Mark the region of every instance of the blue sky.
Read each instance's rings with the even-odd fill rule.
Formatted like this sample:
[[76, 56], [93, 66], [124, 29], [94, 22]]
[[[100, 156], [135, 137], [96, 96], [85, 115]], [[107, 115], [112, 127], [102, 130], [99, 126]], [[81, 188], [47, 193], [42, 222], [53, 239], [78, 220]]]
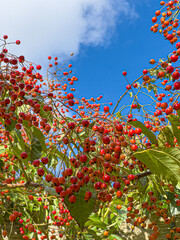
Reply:
[[[160, 8], [160, 1], [154, 0], [54, 0], [50, 1], [46, 0], [7, 0], [2, 3], [2, 9], [8, 9], [8, 18], [5, 10], [1, 14], [2, 20], [6, 19], [5, 24], [1, 26], [1, 36], [5, 34], [9, 35], [9, 40], [12, 41], [19, 39], [22, 41], [22, 45], [10, 47], [10, 50], [19, 55], [24, 53], [28, 60], [35, 62], [44, 66], [48, 63], [47, 56], [58, 56], [61, 61], [72, 52], [76, 53], [71, 60], [73, 73], [79, 80], [76, 84], [76, 96], [80, 98], [84, 96], [88, 98], [103, 95], [102, 102], [111, 102], [115, 103], [119, 97], [125, 90], [126, 82], [122, 75], [123, 69], [128, 72], [127, 79], [131, 82], [141, 74], [143, 69], [151, 66], [148, 63], [151, 58], [158, 60], [161, 57], [166, 57], [173, 48], [164, 38], [157, 33], [155, 34], [150, 31], [151, 21], [155, 11]], [[42, 67], [42, 74], [45, 68], [46, 67]]]
[[102, 103], [111, 101], [115, 104], [119, 97], [125, 90], [127, 83], [122, 75], [122, 71], [127, 71], [127, 79], [131, 82], [141, 75], [143, 69], [153, 67], [149, 63], [149, 59], [153, 58], [157, 60], [162, 57], [166, 57], [174, 48], [168, 41], [164, 40], [163, 36], [157, 33], [156, 34], [150, 31], [151, 19], [154, 13], [159, 7], [159, 1], [155, 0], [149, 1], [140, 1], [135, 5], [135, 9], [138, 15], [139, 16], [132, 21], [120, 21], [117, 25], [109, 45], [105, 47], [81, 47], [81, 52], [75, 60], [73, 65], [75, 73], [79, 79], [77, 85], [77, 95], [89, 97], [94, 96], [103, 95]]

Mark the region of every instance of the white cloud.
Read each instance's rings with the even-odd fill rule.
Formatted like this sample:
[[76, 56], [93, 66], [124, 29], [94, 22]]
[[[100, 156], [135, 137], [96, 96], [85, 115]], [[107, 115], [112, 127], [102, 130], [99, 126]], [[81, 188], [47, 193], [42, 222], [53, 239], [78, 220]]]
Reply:
[[11, 47], [16, 54], [24, 54], [29, 59], [41, 63], [46, 61], [48, 55], [54, 55], [59, 56], [66, 55], [72, 52], [78, 53], [80, 48], [81, 44], [88, 45], [94, 45], [105, 44], [109, 41], [117, 22], [122, 18], [126, 17], [128, 20], [137, 16], [137, 15], [129, 1], [130, 0], [6, 0], [1, 2], [1, 13], [0, 17], [1, 21], [0, 36], [7, 34], [10, 40], [12, 41], [20, 39], [22, 43], [19, 47]]

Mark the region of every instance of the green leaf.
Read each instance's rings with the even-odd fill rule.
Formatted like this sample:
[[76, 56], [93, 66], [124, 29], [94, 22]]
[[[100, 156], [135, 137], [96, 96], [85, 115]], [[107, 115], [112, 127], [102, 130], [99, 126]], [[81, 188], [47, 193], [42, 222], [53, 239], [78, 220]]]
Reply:
[[154, 94], [157, 94], [157, 86], [155, 85], [153, 85], [153, 90]]
[[102, 240], [102, 238], [98, 236], [97, 235], [95, 231], [91, 229], [86, 230], [89, 232], [87, 233], [83, 233], [83, 237], [84, 236], [86, 240]]
[[164, 147], [165, 145], [165, 143], [169, 143], [172, 147], [174, 143], [174, 137], [172, 131], [170, 130], [170, 126], [166, 126], [168, 127], [163, 128], [159, 134], [158, 137], [158, 146], [160, 147]]
[[45, 186], [45, 191], [46, 191], [52, 195], [52, 196], [56, 196], [59, 197], [59, 195], [57, 194], [55, 189], [51, 187], [47, 186]]
[[31, 142], [31, 161], [35, 160], [40, 158], [41, 156], [42, 149], [40, 141], [35, 137], [34, 136]]
[[34, 235], [34, 232], [30, 232], [32, 233], [28, 233], [29, 240], [30, 239], [32, 239]]
[[41, 205], [40, 203], [40, 211], [38, 213], [39, 223], [43, 223], [45, 218], [45, 210], [42, 203]]
[[147, 88], [148, 92], [152, 92], [151, 91], [153, 88], [152, 84], [149, 84]]
[[154, 144], [158, 145], [158, 143], [156, 139], [156, 135], [151, 132], [144, 124], [139, 121], [131, 121], [130, 124], [131, 125], [137, 128], [137, 127], [140, 128], [141, 128], [143, 134], [147, 136], [146, 137], [150, 140], [152, 144]]
[[33, 95], [28, 95], [24, 96], [24, 99], [29, 100], [30, 99], [35, 100], [39, 100], [41, 102], [45, 101], [44, 100], [44, 98], [39, 94], [38, 93], [36, 97], [31, 96]]
[[45, 138], [42, 132], [37, 128], [33, 126], [31, 130], [32, 130], [32, 134], [38, 139], [41, 145], [43, 152], [46, 152], [47, 150], [46, 143], [45, 142]]
[[121, 116], [121, 112], [117, 112], [116, 115], [117, 118], [120, 118]]
[[4, 147], [0, 148], [0, 154], [4, 153], [6, 151]]
[[146, 177], [140, 178], [137, 185], [139, 190], [140, 190], [141, 194], [144, 194], [149, 184], [149, 180], [147, 176]]
[[141, 107], [137, 102], [137, 109], [139, 113], [141, 108]]
[[49, 111], [50, 112], [46, 112], [43, 110], [43, 106], [44, 106], [43, 104], [40, 108], [40, 112], [39, 113], [42, 118], [46, 118], [50, 124], [53, 124], [53, 116], [51, 112]]
[[50, 167], [55, 168], [56, 168], [58, 161], [58, 159], [56, 155], [52, 155], [52, 154], [48, 156], [49, 160], [48, 164], [48, 168], [52, 168]]
[[5, 129], [10, 132], [15, 129], [15, 125], [17, 124], [17, 121], [11, 120], [11, 124], [9, 125], [5, 125]]
[[51, 151], [50, 156], [51, 158], [51, 156], [54, 157], [56, 156], [57, 157], [65, 163], [67, 167], [69, 164], [69, 160], [66, 154], [65, 154], [61, 152], [56, 148], [55, 148]]
[[[70, 203], [67, 196], [66, 196], [64, 201], [71, 214], [71, 215], [76, 221], [80, 228], [83, 229], [85, 223], [90, 215], [93, 211], [94, 206], [96, 197], [96, 192], [93, 186], [92, 186], [90, 182], [87, 186], [81, 187], [79, 192], [74, 194], [76, 197], [76, 202], [74, 203]], [[92, 192], [92, 196], [90, 200], [87, 203], [84, 199], [87, 189]]]
[[21, 131], [16, 129], [15, 128], [14, 135], [14, 142], [18, 144], [19, 148], [23, 151], [25, 151], [26, 146], [22, 136], [21, 133]]
[[160, 179], [156, 174], [155, 176], [151, 175], [149, 177], [151, 183], [152, 183], [154, 191], [156, 192], [156, 195], [160, 195], [159, 194], [163, 196], [164, 194], [165, 196], [165, 192], [161, 185], [159, 184], [160, 180]]
[[89, 218], [89, 221], [86, 222], [85, 226], [89, 226], [92, 225], [99, 228], [104, 229], [108, 228], [107, 227], [107, 225], [103, 222], [101, 221], [98, 215], [99, 214], [93, 213], [92, 213]]
[[33, 138], [39, 139], [37, 140], [39, 141], [43, 151], [45, 154], [47, 151], [46, 143], [45, 141], [45, 137], [41, 131], [37, 128], [33, 126], [29, 127], [28, 124], [28, 122], [27, 121], [23, 121], [23, 126], [30, 141], [32, 142], [33, 140]]
[[20, 158], [20, 154], [23, 152], [16, 146], [13, 146], [13, 149], [12, 149], [14, 153], [20, 160], [20, 162], [21, 160], [23, 164], [28, 168], [29, 167], [28, 163], [28, 159], [30, 158], [24, 159], [23, 160]]
[[133, 95], [133, 93], [132, 92], [128, 92], [130, 97], [134, 96]]
[[172, 125], [179, 126], [180, 126], [180, 122], [178, 116], [173, 115], [169, 115], [168, 118]]
[[4, 161], [0, 159], [0, 171], [4, 165]]
[[179, 146], [180, 144], [180, 129], [177, 128], [177, 125], [178, 127], [180, 123], [179, 122], [179, 118], [177, 116], [173, 115], [169, 115], [168, 118], [172, 126], [172, 129], [173, 133], [177, 140]]
[[180, 110], [178, 110], [177, 113], [179, 117], [180, 120]]
[[[5, 151], [5, 149], [2, 145], [0, 148], [0, 154], [4, 153]], [[4, 161], [0, 159], [0, 171], [1, 169], [4, 165]]]
[[111, 234], [111, 237], [110, 235], [109, 240], [114, 240], [114, 239], [118, 240], [122, 240], [123, 239], [119, 236], [115, 234]]
[[34, 204], [33, 203], [29, 203], [29, 211], [32, 212]]
[[22, 122], [25, 132], [26, 130], [26, 133], [30, 141], [31, 141], [32, 137], [31, 131], [31, 127], [28, 126], [28, 121], [24, 120], [23, 119], [23, 124]]
[[155, 174], [168, 179], [174, 183], [176, 185], [178, 180], [180, 183], [180, 150], [176, 148], [165, 148], [163, 149], [151, 149], [139, 151], [134, 154], [134, 156], [142, 162], [149, 168], [151, 172]]
[[121, 200], [123, 199], [118, 198], [114, 198], [112, 203], [113, 207], [115, 205], [123, 205], [125, 203]]

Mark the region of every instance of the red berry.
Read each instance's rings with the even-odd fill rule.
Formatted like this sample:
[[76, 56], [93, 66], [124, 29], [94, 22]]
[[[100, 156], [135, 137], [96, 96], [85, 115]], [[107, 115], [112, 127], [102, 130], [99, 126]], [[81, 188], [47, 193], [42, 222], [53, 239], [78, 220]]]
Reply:
[[176, 42], [176, 47], [177, 49], [180, 48], [180, 42], [178, 42], [177, 44]]
[[174, 66], [173, 68], [170, 64], [169, 66], [167, 66], [166, 70], [168, 73], [172, 73], [174, 70]]
[[47, 164], [49, 161], [50, 160], [46, 157], [43, 157], [42, 156], [41, 161], [43, 164]]
[[73, 173], [72, 169], [71, 168], [67, 168], [66, 171], [67, 176], [71, 176]]
[[6, 35], [4, 35], [3, 38], [6, 39], [9, 37]]
[[85, 194], [85, 198], [89, 198], [88, 199], [92, 197], [92, 193], [89, 191], [88, 190]]
[[176, 70], [176, 71], [172, 73], [172, 78], [176, 80], [179, 79], [180, 75], [179, 71]]
[[178, 56], [174, 54], [173, 56], [172, 54], [170, 58], [171, 62], [176, 62], [178, 60]]
[[128, 90], [132, 89], [131, 88], [131, 85], [127, 85], [126, 88]]
[[27, 154], [26, 152], [22, 152], [20, 155], [20, 156], [22, 159], [26, 159], [28, 155]]
[[85, 163], [87, 160], [87, 156], [85, 155], [81, 155], [80, 157], [80, 161], [81, 163]]
[[117, 190], [118, 189], [119, 189], [121, 185], [120, 184], [119, 182], [114, 182], [113, 187], [113, 188]]
[[148, 73], [148, 70], [146, 69], [144, 69], [143, 72], [144, 75]]
[[134, 145], [131, 145], [131, 150], [133, 151], [137, 151], [138, 147], [136, 144], [132, 144]]
[[77, 175], [78, 180], [79, 179], [83, 179], [84, 175], [82, 172], [78, 172]]
[[116, 191], [118, 192], [116, 194], [118, 198], [121, 198], [123, 195], [124, 194], [120, 191]]
[[69, 122], [68, 124], [68, 128], [71, 130], [72, 130], [76, 127], [75, 126], [74, 122]]
[[130, 184], [129, 180], [125, 180], [124, 182], [126, 186], [129, 185], [130, 185]]
[[42, 168], [37, 170], [37, 174], [40, 176], [43, 176], [44, 174], [44, 170]]
[[100, 190], [101, 188], [101, 186], [102, 182], [96, 182], [94, 186], [94, 187], [96, 190]]
[[68, 101], [69, 100], [74, 98], [74, 96], [72, 93], [68, 93], [66, 97], [67, 97]]
[[51, 174], [47, 174], [45, 178], [45, 179], [47, 182], [51, 182], [51, 181], [53, 177]]
[[134, 179], [134, 175], [130, 174], [129, 176], [128, 174], [128, 180], [133, 181]]
[[109, 107], [108, 106], [104, 106], [104, 112], [109, 112]]
[[110, 182], [110, 176], [109, 175], [105, 175], [104, 177], [103, 175], [103, 181], [106, 182]]
[[12, 222], [14, 222], [16, 220], [16, 216], [13, 214], [9, 216], [9, 220]]
[[102, 140], [104, 144], [109, 144], [110, 142], [110, 138], [108, 136], [104, 136]]
[[36, 68], [38, 70], [42, 69], [41, 68], [41, 65], [37, 65]]
[[72, 99], [68, 100], [69, 107], [70, 106], [74, 106], [74, 101], [75, 100]]
[[175, 110], [179, 110], [180, 108], [180, 103], [175, 103], [173, 107]]
[[139, 134], [143, 133], [142, 132], [141, 128], [136, 128], [135, 131], [135, 133], [139, 135]]
[[70, 180], [71, 185], [72, 184], [76, 184], [78, 180], [76, 177], [71, 177]]
[[112, 199], [112, 195], [111, 194], [107, 194], [105, 197], [106, 201], [109, 201], [109, 203]]
[[173, 34], [167, 34], [166, 39], [168, 40], [172, 40], [174, 38]]
[[71, 203], [75, 203], [76, 201], [76, 196], [75, 195], [71, 195], [69, 198], [69, 202]]
[[37, 167], [40, 165], [40, 161], [38, 160], [34, 160], [33, 163], [34, 166]]
[[178, 81], [179, 82], [175, 82], [174, 85], [174, 89], [179, 90], [180, 88], [180, 82]]
[[35, 199], [34, 198], [32, 195], [28, 195], [28, 199], [31, 200]]
[[19, 45], [21, 43], [20, 40], [16, 40], [16, 44]]
[[173, 108], [171, 107], [167, 108], [165, 111], [166, 115], [170, 115], [173, 111]]
[[87, 120], [83, 120], [82, 123], [83, 128], [84, 127], [88, 127], [89, 125], [89, 121]]
[[119, 125], [116, 125], [116, 131], [120, 131], [119, 132], [123, 130], [123, 126], [121, 124], [117, 124]]
[[56, 193], [60, 194], [63, 190], [63, 187], [61, 186], [57, 186], [56, 189]]
[[176, 202], [176, 206], [180, 206], [180, 200], [179, 198]]

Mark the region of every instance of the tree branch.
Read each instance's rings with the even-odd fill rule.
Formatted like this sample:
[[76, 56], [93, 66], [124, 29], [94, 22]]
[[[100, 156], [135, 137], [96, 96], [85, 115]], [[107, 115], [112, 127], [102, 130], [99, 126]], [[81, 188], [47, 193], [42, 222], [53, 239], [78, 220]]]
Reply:
[[137, 175], [137, 179], [140, 179], [141, 178], [152, 174], [153, 173], [149, 171], [145, 171], [147, 172], [137, 174], [136, 177]]
[[21, 187], [19, 188], [26, 187], [24, 188], [29, 187], [36, 187], [34, 188], [40, 187], [44, 187], [44, 185], [39, 183], [30, 182], [26, 182], [26, 183], [9, 184], [5, 183], [0, 183], [0, 189], [5, 188], [11, 189], [16, 188], [18, 188]]
[[[134, 174], [135, 179], [137, 180], [146, 176], [153, 174], [152, 172], [148, 171], [145, 172], [136, 174], [135, 176]], [[126, 179], [128, 178], [128, 175], [124, 175], [123, 177], [122, 175], [122, 180], [123, 178]]]
[[[25, 187], [25, 188], [29, 187], [33, 187], [37, 188], [38, 187], [42, 187], [43, 189], [44, 185], [40, 183], [28, 182], [27, 182], [25, 183], [10, 184], [4, 183], [0, 183], [0, 189], [7, 188], [5, 189], [9, 188], [7, 189], [20, 188]], [[135, 175], [135, 179], [139, 179], [152, 174], [150, 171], [145, 171], [147, 172], [137, 174]], [[129, 177], [126, 175], [121, 178], [125, 178], [125, 179]]]

